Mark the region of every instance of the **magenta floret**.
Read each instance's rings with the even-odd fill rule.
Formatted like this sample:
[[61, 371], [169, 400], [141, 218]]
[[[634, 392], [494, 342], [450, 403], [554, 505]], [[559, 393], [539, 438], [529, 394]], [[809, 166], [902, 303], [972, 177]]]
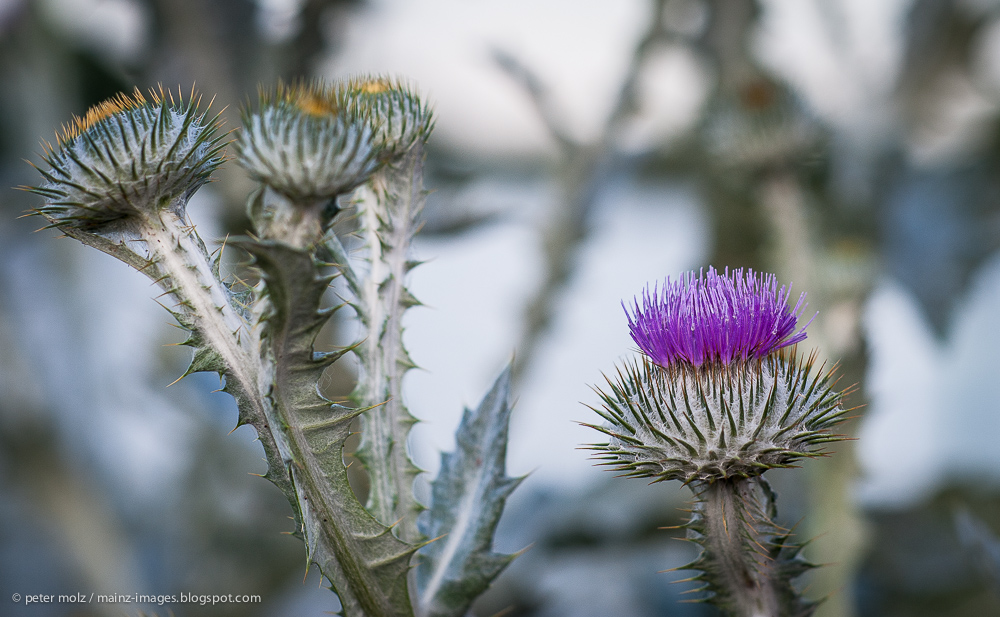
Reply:
[[764, 357], [781, 348], [795, 344], [805, 339], [808, 323], [796, 332], [795, 328], [805, 306], [805, 292], [800, 295], [794, 309], [788, 306], [791, 289], [785, 286], [778, 287], [775, 275], [737, 269], [731, 275], [727, 267], [722, 276], [711, 266], [707, 272], [690, 272], [673, 282], [668, 278], [662, 287], [656, 286], [643, 292], [641, 305], [636, 297], [632, 313], [623, 302], [633, 340], [652, 361], [661, 366], [684, 362], [697, 366], [715, 362], [728, 364], [735, 361]]

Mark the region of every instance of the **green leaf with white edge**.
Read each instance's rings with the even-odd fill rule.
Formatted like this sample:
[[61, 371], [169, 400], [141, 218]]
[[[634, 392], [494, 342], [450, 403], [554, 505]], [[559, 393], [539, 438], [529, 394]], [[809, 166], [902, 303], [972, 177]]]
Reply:
[[335, 588], [347, 617], [398, 617], [413, 615], [406, 582], [410, 558], [417, 548], [396, 538], [388, 527], [375, 520], [358, 501], [349, 484], [342, 453], [352, 419], [364, 411], [333, 404], [319, 393], [317, 384], [323, 372], [342, 353], [322, 354], [314, 352], [314, 340], [332, 312], [322, 309], [322, 300], [331, 279], [309, 251], [270, 241], [239, 240], [235, 242], [254, 256], [263, 278], [265, 295], [257, 305], [261, 334], [262, 394], [268, 404], [268, 426], [273, 432], [284, 462], [290, 473], [296, 500], [302, 515], [302, 529], [310, 561], [318, 564]]
[[419, 598], [417, 614], [421, 617], [463, 617], [472, 603], [517, 555], [498, 554], [492, 551], [494, 535], [507, 498], [524, 477], [512, 478], [506, 475], [505, 462], [510, 414], [511, 367], [507, 366], [476, 410], [466, 409], [456, 435], [456, 452], [442, 454], [440, 473], [432, 484], [432, 505], [421, 520], [421, 531], [434, 540], [418, 553], [416, 576]]

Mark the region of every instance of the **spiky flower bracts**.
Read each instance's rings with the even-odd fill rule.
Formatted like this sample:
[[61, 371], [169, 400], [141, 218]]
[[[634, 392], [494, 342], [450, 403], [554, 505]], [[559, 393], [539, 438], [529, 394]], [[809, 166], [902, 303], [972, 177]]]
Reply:
[[610, 393], [600, 393], [605, 407], [598, 411], [609, 425], [597, 428], [611, 437], [609, 444], [593, 446], [611, 466], [629, 476], [669, 480], [710, 482], [731, 477], [750, 478], [774, 467], [788, 467], [798, 459], [817, 456], [820, 444], [840, 439], [825, 432], [841, 418], [840, 395], [830, 390], [831, 374], [813, 370], [813, 360], [766, 358], [725, 365], [716, 364], [698, 368], [673, 365], [663, 368], [647, 360], [626, 364], [616, 380], [609, 380]]
[[806, 359], [781, 351], [805, 339], [805, 327], [795, 330], [804, 306], [804, 293], [793, 308], [788, 306], [790, 289], [777, 286], [775, 276], [740, 270], [720, 274], [710, 267], [707, 273], [690, 273], [680, 279], [646, 291], [626, 312], [632, 336], [644, 357], [625, 364], [614, 379], [608, 378], [608, 391], [597, 390], [604, 407], [595, 410], [607, 423], [593, 427], [609, 437], [609, 441], [590, 445], [602, 462], [630, 477], [647, 477], [657, 481], [676, 479], [691, 485], [698, 500], [688, 527], [690, 536], [704, 548], [701, 557], [690, 566], [698, 571], [709, 601], [738, 616], [809, 615], [814, 605], [799, 598], [790, 581], [810, 566], [799, 557], [799, 549], [773, 521], [773, 495], [761, 475], [768, 469], [791, 466], [800, 459], [822, 455], [823, 444], [844, 438], [828, 432], [845, 414], [832, 372], [815, 367], [815, 354]]
[[373, 140], [373, 125], [350, 99], [350, 92], [340, 84], [331, 85], [316, 82], [287, 85], [280, 84], [272, 91], [261, 91], [258, 111], [244, 110], [244, 128], [237, 142], [239, 161], [255, 179], [296, 201], [328, 200], [349, 192], [367, 180], [377, 166], [378, 149]]
[[280, 84], [273, 90], [261, 92], [257, 111], [244, 110], [244, 129], [237, 141], [237, 151], [240, 162], [255, 179], [296, 201], [328, 200], [349, 192], [366, 181], [382, 161], [404, 154], [418, 141], [425, 142], [432, 128], [429, 110], [412, 91], [400, 82], [383, 78], [358, 78], [330, 84], [316, 81], [288, 85]]
[[187, 99], [162, 90], [150, 92], [151, 102], [137, 88], [131, 96], [121, 94], [93, 108], [64, 127], [55, 147], [46, 144], [46, 153], [43, 158], [49, 169], [38, 169], [48, 182], [30, 190], [46, 198], [46, 203], [37, 211], [56, 225], [98, 231], [111, 227], [129, 227], [140, 219], [154, 218], [165, 210], [182, 217], [187, 200], [222, 162], [218, 117], [211, 118], [197, 108], [200, 98], [193, 93]]

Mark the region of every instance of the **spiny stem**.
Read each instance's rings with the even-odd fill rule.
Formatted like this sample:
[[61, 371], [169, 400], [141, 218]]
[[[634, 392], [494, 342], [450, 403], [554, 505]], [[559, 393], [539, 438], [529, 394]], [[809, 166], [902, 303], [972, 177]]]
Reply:
[[774, 493], [761, 476], [748, 479], [732, 478], [694, 485], [696, 500], [691, 521], [687, 525], [690, 537], [704, 548], [699, 558], [687, 567], [702, 572], [694, 578], [705, 583], [703, 590], [709, 592], [708, 600], [734, 617], [809, 617], [818, 605], [802, 598], [791, 581], [814, 566], [800, 557], [801, 545], [789, 541], [789, 532], [775, 524]]
[[777, 598], [769, 577], [767, 558], [763, 547], [767, 540], [760, 531], [759, 510], [752, 495], [751, 479], [716, 482], [703, 488], [699, 496], [700, 500], [697, 507], [704, 517], [706, 534], [703, 545], [707, 554], [714, 557], [719, 575], [719, 583], [727, 589], [740, 617], [775, 617], [779, 615]]
[[362, 441], [358, 454], [368, 469], [371, 482], [367, 507], [384, 525], [399, 522], [398, 533], [405, 540], [414, 541], [420, 538], [415, 519], [422, 508], [413, 495], [413, 482], [419, 471], [407, 455], [406, 444], [410, 429], [416, 421], [402, 403], [402, 378], [412, 364], [402, 342], [402, 315], [415, 302], [405, 286], [412, 240], [416, 232], [425, 197], [422, 181], [423, 147], [418, 142], [399, 160], [386, 165], [375, 177], [361, 211], [362, 231], [367, 246], [370, 269], [360, 287], [359, 312], [369, 332], [368, 338], [359, 349], [363, 369], [355, 396], [362, 407], [378, 406], [362, 416]]

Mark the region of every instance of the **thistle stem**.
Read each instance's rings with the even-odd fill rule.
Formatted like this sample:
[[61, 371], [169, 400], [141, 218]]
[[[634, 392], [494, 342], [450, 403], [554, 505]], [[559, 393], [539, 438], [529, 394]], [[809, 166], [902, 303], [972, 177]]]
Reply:
[[172, 215], [162, 215], [160, 225], [150, 224], [144, 228], [143, 235], [153, 258], [169, 278], [164, 279], [164, 286], [190, 314], [200, 335], [204, 338], [204, 342], [219, 353], [234, 378], [250, 391], [255, 390], [256, 378], [252, 369], [251, 354], [254, 346], [244, 320], [231, 302], [228, 290], [215, 276], [204, 244], [192, 226], [186, 225]]
[[402, 318], [404, 311], [415, 303], [405, 286], [405, 277], [412, 265], [408, 259], [425, 197], [422, 181], [423, 145], [417, 142], [400, 161], [388, 164], [377, 174], [362, 214], [363, 233], [368, 247], [370, 268], [368, 276], [361, 284], [360, 308], [370, 336], [359, 349], [363, 370], [356, 395], [362, 407], [375, 407], [361, 416], [362, 441], [358, 454], [368, 469], [371, 483], [367, 507], [380, 522], [391, 525], [398, 522], [398, 534], [404, 540], [417, 541], [420, 537], [415, 518], [422, 508], [413, 495], [413, 482], [419, 471], [409, 458], [406, 447], [409, 430], [416, 421], [402, 403], [402, 381], [406, 371], [413, 366], [402, 342]]
[[695, 515], [700, 521], [703, 536], [697, 539], [704, 549], [702, 557], [704, 577], [714, 589], [721, 606], [737, 617], [783, 617], [781, 595], [776, 578], [775, 562], [770, 553], [775, 526], [766, 513], [771, 498], [761, 488], [758, 479], [728, 479], [702, 485], [697, 492]]

